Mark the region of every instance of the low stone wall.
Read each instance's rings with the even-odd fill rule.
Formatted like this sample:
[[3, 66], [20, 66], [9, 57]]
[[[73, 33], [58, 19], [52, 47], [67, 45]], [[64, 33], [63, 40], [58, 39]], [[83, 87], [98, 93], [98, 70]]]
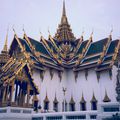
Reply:
[[28, 108], [24, 108], [12, 107], [2, 107], [4, 108], [0, 108], [0, 120], [31, 120], [31, 116], [33, 113], [33, 109]]

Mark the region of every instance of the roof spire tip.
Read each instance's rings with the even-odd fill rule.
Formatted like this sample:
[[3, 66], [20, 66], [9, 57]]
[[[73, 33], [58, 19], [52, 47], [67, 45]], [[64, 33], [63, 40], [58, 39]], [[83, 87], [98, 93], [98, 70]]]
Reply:
[[48, 33], [50, 37], [50, 31], [48, 26]]
[[14, 30], [14, 26], [13, 24], [12, 28], [15, 35], [16, 35], [15, 28]]
[[66, 16], [66, 11], [65, 4], [65, 0], [63, 0], [63, 16]]
[[25, 35], [24, 23], [23, 26], [23, 31]]
[[113, 30], [113, 26], [111, 26], [110, 36], [111, 34], [112, 36]]
[[8, 26], [7, 31], [5, 42], [4, 46], [3, 51], [7, 52], [8, 50], [8, 36], [9, 28]]

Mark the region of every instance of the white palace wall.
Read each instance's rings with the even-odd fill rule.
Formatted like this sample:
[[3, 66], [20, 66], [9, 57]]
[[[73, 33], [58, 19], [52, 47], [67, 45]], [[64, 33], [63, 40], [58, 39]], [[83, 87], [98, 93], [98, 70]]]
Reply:
[[[62, 111], [62, 103], [64, 99], [64, 97], [62, 89], [63, 87], [67, 88], [66, 94], [65, 96], [67, 103], [69, 103], [72, 95], [75, 102], [75, 110], [78, 111], [80, 110], [80, 101], [83, 93], [85, 101], [86, 99], [86, 104], [87, 110], [91, 110], [91, 104], [90, 102], [92, 98], [94, 91], [94, 94], [99, 104], [102, 103], [103, 100], [105, 95], [105, 89], [107, 92], [108, 97], [111, 99], [111, 102], [116, 102], [116, 90], [115, 92], [116, 84], [116, 79], [117, 69], [114, 65], [113, 67], [112, 74], [112, 78], [111, 80], [108, 71], [105, 71], [100, 74], [100, 77], [99, 82], [98, 82], [95, 70], [94, 69], [90, 69], [88, 72], [87, 80], [86, 81], [85, 75], [85, 71], [81, 71], [78, 73], [78, 77], [76, 82], [73, 70], [64, 70], [64, 72], [62, 74], [62, 79], [60, 83], [60, 78], [58, 77], [58, 73], [55, 69], [54, 72], [54, 74], [52, 80], [50, 74], [49, 69], [46, 68], [44, 75], [44, 79], [42, 80], [41, 81], [40, 75], [40, 71], [36, 70], [33, 71], [33, 77], [34, 81], [37, 85], [39, 89], [40, 93], [38, 96], [39, 100], [39, 103], [43, 109], [44, 107], [44, 100], [47, 94], [49, 101], [50, 101], [49, 106], [49, 110], [52, 111], [53, 111], [53, 102], [56, 94], [57, 99], [59, 103], [58, 102], [58, 106], [59, 112]], [[69, 104], [68, 106], [67, 105], [69, 111]]]

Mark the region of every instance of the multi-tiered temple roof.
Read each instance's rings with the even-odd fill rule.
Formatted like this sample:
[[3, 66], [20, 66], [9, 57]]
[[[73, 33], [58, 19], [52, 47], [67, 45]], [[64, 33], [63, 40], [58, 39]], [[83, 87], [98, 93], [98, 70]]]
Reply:
[[61, 23], [59, 25], [56, 33], [54, 37], [53, 38], [50, 34], [48, 40], [44, 39], [42, 35], [40, 39], [41, 40], [36, 40], [27, 36], [25, 32], [23, 38], [19, 38], [15, 32], [14, 38], [10, 47], [9, 54], [12, 57], [18, 59], [26, 59], [29, 63], [32, 68], [34, 68], [38, 69], [42, 71], [44, 70], [44, 67], [47, 67], [61, 71], [66, 68], [69, 69], [73, 69], [73, 71], [87, 70], [90, 68], [95, 68], [96, 72], [102, 71], [107, 69], [111, 69], [114, 64], [116, 59], [117, 59], [118, 51], [120, 47], [120, 40], [116, 39], [117, 40], [112, 40], [112, 36], [111, 34], [107, 37], [98, 41], [94, 42], [93, 42], [92, 38], [92, 34], [91, 34], [89, 39], [85, 41], [82, 34], [80, 38], [76, 39], [70, 27], [66, 13], [65, 6], [65, 1], [63, 4], [63, 11], [61, 19]]

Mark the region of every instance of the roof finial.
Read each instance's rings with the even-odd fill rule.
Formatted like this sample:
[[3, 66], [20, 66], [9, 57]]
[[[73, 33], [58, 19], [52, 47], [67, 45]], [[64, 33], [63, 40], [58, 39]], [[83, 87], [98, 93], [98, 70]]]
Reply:
[[8, 44], [7, 46], [8, 42], [8, 34], [9, 28], [8, 26], [7, 31], [5, 42], [4, 46], [3, 51], [6, 51], [7, 53], [8, 48], [7, 50]]
[[110, 37], [112, 34], [113, 30], [113, 26], [111, 26]]
[[23, 31], [25, 35], [24, 23], [23, 26]]
[[48, 33], [50, 37], [50, 31], [48, 26]]
[[14, 24], [12, 27], [14, 34], [15, 36], [16, 34], [14, 27]]
[[81, 37], [82, 36], [83, 38], [84, 32], [84, 27], [83, 29]]
[[66, 16], [66, 11], [65, 4], [65, 0], [63, 0], [63, 16]]
[[42, 33], [40, 29], [39, 30], [40, 36], [40, 40], [41, 40], [43, 36], [42, 37]]
[[91, 32], [90, 39], [92, 40], [93, 35], [94, 31], [92, 28], [92, 34]]

